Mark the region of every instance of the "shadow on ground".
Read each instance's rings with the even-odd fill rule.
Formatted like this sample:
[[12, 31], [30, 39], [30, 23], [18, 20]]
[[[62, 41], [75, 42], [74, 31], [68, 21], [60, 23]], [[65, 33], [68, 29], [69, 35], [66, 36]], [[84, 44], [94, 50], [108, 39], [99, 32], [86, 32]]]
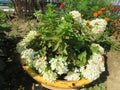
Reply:
[[19, 55], [16, 51], [16, 45], [20, 40], [22, 38], [18, 37], [9, 37], [5, 34], [3, 29], [7, 30], [5, 29], [7, 28], [0, 28], [0, 30], [3, 30], [0, 33], [0, 51], [1, 49], [0, 58], [0, 90], [35, 90], [34, 87], [35, 83], [36, 84], [38, 83], [36, 82], [24, 71], [23, 70], [19, 61], [20, 61]]

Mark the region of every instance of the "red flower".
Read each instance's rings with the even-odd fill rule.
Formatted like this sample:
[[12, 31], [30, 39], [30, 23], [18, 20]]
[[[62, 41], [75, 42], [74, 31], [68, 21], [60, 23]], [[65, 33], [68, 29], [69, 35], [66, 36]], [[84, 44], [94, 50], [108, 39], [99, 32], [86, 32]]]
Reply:
[[116, 5], [115, 10], [119, 10], [120, 9], [118, 5], [117, 7]]
[[114, 12], [115, 8], [113, 7], [111, 7], [109, 8], [110, 12]]
[[65, 5], [64, 4], [60, 4], [59, 8], [60, 6], [60, 9], [63, 9]]

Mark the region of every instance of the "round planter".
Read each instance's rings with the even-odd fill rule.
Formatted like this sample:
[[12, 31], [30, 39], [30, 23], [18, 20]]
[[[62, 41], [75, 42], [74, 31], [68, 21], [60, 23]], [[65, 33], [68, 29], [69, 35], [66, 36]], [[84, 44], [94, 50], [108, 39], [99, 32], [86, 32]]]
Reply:
[[75, 90], [79, 88], [84, 86], [85, 85], [89, 84], [91, 82], [89, 80], [85, 79], [84, 78], [78, 81], [72, 81], [60, 80], [56, 80], [56, 81], [52, 83], [45, 80], [44, 80], [42, 76], [41, 76], [32, 69], [28, 67], [30, 66], [25, 65], [24, 61], [21, 59], [21, 63], [24, 70], [35, 80], [44, 87], [49, 89], [56, 90]]

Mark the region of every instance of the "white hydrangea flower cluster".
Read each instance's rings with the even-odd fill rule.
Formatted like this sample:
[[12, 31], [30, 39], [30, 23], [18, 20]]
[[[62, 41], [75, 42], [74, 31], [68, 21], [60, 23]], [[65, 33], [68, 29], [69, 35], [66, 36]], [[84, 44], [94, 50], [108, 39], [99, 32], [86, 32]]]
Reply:
[[27, 64], [31, 64], [32, 62], [35, 58], [35, 54], [36, 54], [34, 50], [30, 48], [31, 49], [27, 49], [23, 51], [22, 50], [21, 57], [21, 58], [25, 59], [25, 60]]
[[39, 73], [43, 74], [45, 71], [47, 67], [47, 63], [46, 59], [48, 58], [45, 57], [43, 57], [38, 59], [34, 61], [33, 60], [33, 65], [36, 69], [36, 71], [37, 69]]
[[81, 23], [82, 23], [81, 13], [78, 12], [80, 11], [73, 10], [75, 11], [71, 11], [70, 14], [70, 16], [71, 14], [73, 18], [76, 22]]
[[92, 57], [93, 58], [89, 60], [88, 63], [91, 64], [96, 64], [99, 68], [100, 71], [105, 71], [104, 63], [103, 59], [104, 59], [102, 55], [100, 54], [98, 54], [94, 53]]
[[64, 58], [57, 56], [59, 57], [53, 58], [48, 62], [51, 64], [50, 66], [52, 70], [56, 70], [56, 72], [60, 75], [68, 72], [68, 70], [67, 65], [68, 65], [66, 61], [66, 57], [62, 57]]
[[21, 53], [24, 49], [25, 51], [26, 47], [29, 43], [29, 42], [33, 40], [37, 34], [37, 32], [35, 31], [30, 31], [24, 38], [20, 43], [18, 43], [16, 48], [19, 53]]
[[77, 68], [76, 68], [72, 71], [70, 71], [67, 73], [67, 77], [66, 75], [64, 79], [69, 80], [67, 81], [72, 81], [72, 80], [76, 81], [80, 80], [80, 70]]
[[91, 20], [89, 24], [92, 28], [92, 30], [91, 28], [92, 33], [96, 35], [97, 34], [102, 34], [100, 33], [104, 32], [105, 28], [106, 30], [107, 21], [103, 19], [96, 18], [95, 20]]
[[95, 46], [96, 48], [96, 45], [99, 49], [99, 53], [101, 54], [104, 54], [104, 48], [102, 47], [98, 44], [93, 43], [91, 46]]
[[76, 73], [71, 71], [69, 72], [68, 72], [67, 76], [63, 79], [65, 79], [69, 81], [73, 81], [72, 80], [76, 81], [80, 80], [80, 73]]
[[54, 72], [50, 70], [46, 71], [43, 75], [43, 78], [48, 81], [50, 82], [54, 82], [57, 78], [57, 74]]
[[94, 53], [92, 57], [89, 61], [86, 67], [84, 66], [80, 68], [80, 70], [83, 76], [91, 81], [93, 81], [100, 77], [100, 74], [104, 71], [105, 71], [104, 63], [103, 60], [103, 56], [100, 54], [98, 54]]

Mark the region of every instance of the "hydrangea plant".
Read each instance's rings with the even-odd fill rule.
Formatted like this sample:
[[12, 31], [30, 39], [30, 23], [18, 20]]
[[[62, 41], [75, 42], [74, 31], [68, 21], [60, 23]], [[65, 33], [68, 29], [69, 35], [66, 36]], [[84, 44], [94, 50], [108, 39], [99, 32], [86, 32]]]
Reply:
[[35, 15], [40, 22], [40, 24], [36, 26], [36, 30], [33, 30], [28, 33], [17, 45], [17, 49], [18, 51], [21, 55], [21, 57], [29, 67], [37, 71], [37, 73], [44, 77], [42, 78], [50, 82], [54, 82], [56, 80], [65, 80], [72, 81], [70, 80], [76, 81], [81, 80], [79, 79], [85, 78], [91, 81], [93, 81], [100, 77], [100, 75], [105, 69], [103, 57], [104, 52], [104, 48], [98, 43], [97, 42], [97, 38], [102, 36], [102, 33], [105, 31], [107, 23], [104, 19], [98, 18], [95, 19], [90, 21], [89, 26], [86, 21], [86, 20], [81, 17], [81, 13], [78, 11], [72, 11], [67, 14], [63, 16], [56, 12], [53, 5], [49, 4], [48, 6], [48, 10], [43, 14], [36, 12]]

